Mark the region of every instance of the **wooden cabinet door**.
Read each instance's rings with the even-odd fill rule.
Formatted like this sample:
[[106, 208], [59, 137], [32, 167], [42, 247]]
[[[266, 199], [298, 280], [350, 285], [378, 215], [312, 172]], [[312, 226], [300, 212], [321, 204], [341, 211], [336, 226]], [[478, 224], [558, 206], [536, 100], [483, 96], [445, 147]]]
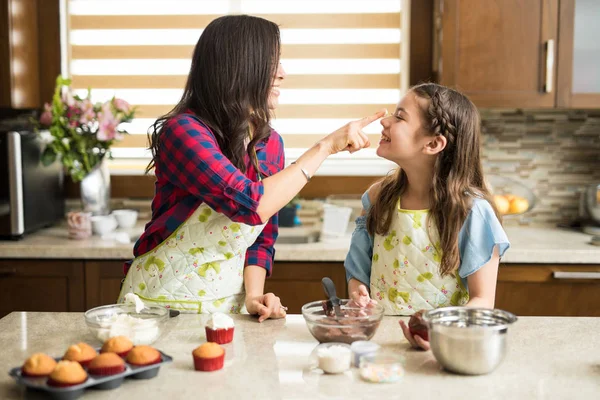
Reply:
[[276, 262], [273, 271], [273, 275], [266, 280], [265, 288], [265, 292], [272, 292], [281, 298], [282, 304], [288, 308], [288, 313], [292, 313], [297, 314], [301, 313], [301, 307], [308, 302], [325, 299], [325, 296], [321, 281], [323, 277], [327, 276], [331, 278], [336, 286], [337, 294], [339, 298], [347, 298], [347, 292], [345, 274], [345, 270], [342, 263], [328, 263], [322, 262], [318, 263], [302, 262]]
[[114, 304], [116, 303], [120, 292], [121, 282], [124, 278], [123, 265], [125, 261], [113, 260], [109, 261], [85, 261], [86, 310], [88, 309], [103, 305]]
[[84, 304], [84, 273], [82, 261], [62, 260], [11, 260], [5, 259], [0, 261], [0, 318], [14, 311], [65, 312], [85, 311]]
[[500, 266], [496, 296], [496, 307], [523, 316], [600, 316], [600, 265], [541, 265], [533, 264], [519, 265], [512, 264]]
[[560, 5], [558, 62], [557, 107], [588, 108], [596, 108], [600, 107], [600, 48], [600, 26], [598, 20], [600, 13], [600, 3], [596, 0], [561, 0]]
[[478, 107], [555, 107], [556, 60], [558, 8], [558, 0], [438, 0], [435, 12], [436, 37], [434, 41], [437, 49], [434, 53], [437, 60], [436, 70], [441, 84], [456, 88], [467, 94]]

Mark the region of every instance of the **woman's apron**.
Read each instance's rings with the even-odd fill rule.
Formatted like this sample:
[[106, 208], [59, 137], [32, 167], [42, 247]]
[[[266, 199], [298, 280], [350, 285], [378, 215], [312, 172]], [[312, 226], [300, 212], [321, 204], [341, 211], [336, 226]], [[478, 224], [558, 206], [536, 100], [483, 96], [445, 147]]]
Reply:
[[[441, 253], [438, 230], [428, 220], [428, 210], [401, 210], [399, 200], [395, 219], [393, 217], [388, 236], [375, 235], [374, 242], [370, 285], [371, 296], [384, 306], [386, 315], [411, 315], [415, 312], [453, 305], [465, 305], [469, 298], [468, 293], [457, 274], [449, 275], [442, 277], [439, 271]], [[429, 224], [429, 234], [425, 224]]]
[[[183, 224], [164, 241], [151, 251], [134, 259], [123, 283], [118, 302], [123, 304], [126, 293], [136, 293], [146, 304], [157, 305], [192, 313], [246, 313], [245, 304], [245, 291], [243, 277], [247, 249], [254, 243], [266, 225], [252, 226], [231, 221], [228, 217], [215, 211], [206, 204], [201, 204]], [[260, 181], [261, 175], [257, 164], [255, 168]]]

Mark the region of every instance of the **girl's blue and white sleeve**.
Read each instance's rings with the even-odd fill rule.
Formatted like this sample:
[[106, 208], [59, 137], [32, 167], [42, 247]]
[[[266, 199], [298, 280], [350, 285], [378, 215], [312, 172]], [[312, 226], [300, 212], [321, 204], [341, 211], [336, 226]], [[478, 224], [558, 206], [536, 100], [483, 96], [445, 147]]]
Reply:
[[470, 275], [476, 272], [492, 258], [494, 247], [498, 246], [499, 254], [501, 258], [510, 246], [508, 238], [500, 222], [496, 216], [490, 204], [485, 200], [477, 198], [474, 199], [472, 208], [459, 234], [459, 250], [461, 262], [459, 269], [459, 276], [465, 280]]
[[[356, 220], [356, 227], [353, 233], [349, 250], [344, 264], [346, 272], [347, 281], [353, 278], [356, 279], [369, 287], [370, 283], [371, 266], [373, 250], [373, 240], [369, 234], [366, 227], [366, 216], [359, 216]], [[364, 210], [368, 211], [370, 207], [370, 203], [367, 191], [362, 197], [362, 202]]]

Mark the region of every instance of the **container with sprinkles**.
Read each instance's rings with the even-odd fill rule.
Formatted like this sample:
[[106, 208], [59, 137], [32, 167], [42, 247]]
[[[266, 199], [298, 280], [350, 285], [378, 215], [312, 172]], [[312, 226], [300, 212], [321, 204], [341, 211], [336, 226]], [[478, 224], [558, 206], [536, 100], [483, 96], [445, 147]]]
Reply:
[[404, 375], [404, 359], [402, 356], [377, 352], [379, 353], [362, 356], [360, 359], [360, 374], [361, 378], [369, 382], [380, 383], [391, 383], [399, 381]]

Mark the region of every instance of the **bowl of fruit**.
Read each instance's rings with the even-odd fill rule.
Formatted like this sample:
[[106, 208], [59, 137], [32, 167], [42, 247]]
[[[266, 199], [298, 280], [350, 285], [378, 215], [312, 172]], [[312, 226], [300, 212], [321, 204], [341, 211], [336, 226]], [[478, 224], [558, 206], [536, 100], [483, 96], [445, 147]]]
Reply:
[[499, 213], [505, 216], [512, 215], [520, 215], [528, 212], [536, 205], [536, 198], [532, 190], [523, 184], [515, 180], [505, 177], [497, 175], [489, 175], [487, 178], [488, 184], [493, 195], [493, 199], [496, 207]]

